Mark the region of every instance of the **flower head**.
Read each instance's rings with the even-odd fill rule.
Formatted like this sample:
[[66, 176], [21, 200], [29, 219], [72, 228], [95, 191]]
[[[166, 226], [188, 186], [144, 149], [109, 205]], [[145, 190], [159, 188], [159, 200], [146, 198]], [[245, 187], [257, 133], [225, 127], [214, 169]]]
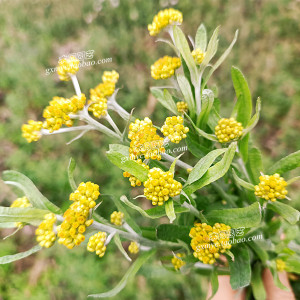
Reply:
[[157, 80], [162, 79], [166, 79], [171, 77], [175, 74], [175, 70], [179, 68], [181, 66], [181, 62], [180, 58], [176, 57], [164, 56], [164, 57], [157, 60], [151, 67], [151, 76], [155, 79]]
[[180, 116], [175, 116], [171, 117], [167, 117], [167, 118], [164, 124], [161, 129], [162, 133], [167, 137], [174, 143], [178, 143], [183, 139], [187, 137], [186, 133], [189, 131], [189, 127], [184, 127], [183, 122], [183, 118]]
[[110, 218], [110, 222], [113, 224], [117, 226], [121, 226], [123, 222], [124, 214], [124, 213], [116, 211], [115, 211], [111, 214]]
[[243, 127], [241, 123], [236, 121], [234, 118], [226, 119], [227, 118], [223, 118], [219, 120], [218, 124], [215, 128], [215, 133], [220, 143], [226, 143], [237, 139], [240, 138], [243, 132]]
[[276, 267], [278, 271], [284, 271], [286, 269], [286, 265], [284, 261], [281, 259], [276, 259]]
[[161, 160], [161, 153], [165, 152], [163, 145], [164, 141], [162, 137], [161, 137], [156, 133], [157, 129], [152, 125], [152, 121], [148, 118], [146, 118], [143, 121], [139, 120], [135, 120], [135, 122], [130, 124], [128, 136], [131, 141], [129, 151], [130, 159], [135, 160], [138, 156], [143, 156], [147, 159], [152, 158], [150, 159], [154, 159]]
[[114, 83], [115, 84], [117, 83], [119, 78], [119, 74], [114, 70], [112, 71], [104, 71], [103, 76], [102, 74], [102, 79], [103, 83], [110, 82]]
[[128, 251], [133, 254], [137, 254], [139, 251], [139, 245], [135, 242], [131, 242], [128, 248]]
[[37, 236], [36, 239], [42, 247], [48, 248], [51, 247], [54, 243], [56, 239], [56, 235], [53, 230], [54, 223], [56, 222], [56, 217], [54, 213], [49, 213], [44, 216], [44, 219], [38, 227], [35, 232], [36, 236]]
[[106, 116], [107, 112], [107, 99], [104, 97], [100, 97], [96, 95], [92, 95], [92, 93], [90, 99], [87, 103], [91, 105], [88, 108], [89, 111], [92, 112], [95, 117], [100, 118], [103, 116]]
[[285, 187], [287, 186], [287, 183], [282, 176], [281, 178], [280, 175], [276, 173], [277, 174], [271, 175], [263, 175], [259, 177], [260, 182], [259, 184], [255, 186], [255, 195], [266, 200], [276, 201], [276, 199], [284, 199], [288, 193], [288, 192]]
[[79, 68], [79, 61], [76, 57], [72, 56], [68, 57], [70, 58], [66, 58], [59, 60], [57, 70], [58, 76], [59, 74], [59, 79], [63, 81], [68, 81], [72, 78], [70, 78], [70, 74], [76, 75], [75, 74], [78, 72]]
[[105, 243], [106, 241], [107, 234], [104, 232], [98, 232], [89, 238], [89, 241], [87, 246], [87, 250], [91, 252], [96, 252], [96, 256], [97, 254], [100, 258], [104, 256], [106, 249]]
[[192, 51], [192, 55], [196, 63], [197, 64], [201, 64], [203, 62], [205, 55], [205, 53], [199, 48], [196, 49]]
[[42, 136], [41, 131], [43, 124], [42, 122], [38, 121], [29, 120], [28, 123], [29, 124], [23, 124], [21, 129], [22, 131], [22, 136], [30, 143], [34, 141], [38, 141], [41, 137]]
[[148, 200], [151, 200], [153, 205], [163, 205], [165, 201], [167, 201], [170, 197], [174, 197], [180, 194], [182, 187], [181, 183], [173, 179], [173, 175], [170, 171], [164, 172], [158, 168], [152, 168], [149, 172], [147, 181], [144, 182], [144, 194]]
[[[129, 180], [131, 184], [132, 187], [141, 186], [142, 182], [139, 179], [132, 175], [128, 172], [123, 172], [123, 176], [127, 178], [129, 178]], [[146, 169], [149, 169], [149, 166], [144, 163], [143, 162], [141, 159], [137, 159], [136, 162], [138, 163]]]
[[192, 239], [191, 242], [191, 246], [194, 251], [194, 256], [204, 263], [207, 264], [213, 264], [220, 255], [222, 253], [231, 248], [231, 244], [229, 244], [229, 240], [231, 227], [221, 223], [216, 223], [213, 227], [204, 223], [196, 223], [194, 227], [190, 231], [189, 235]]
[[154, 18], [152, 24], [149, 24], [148, 27], [149, 35], [154, 36], [161, 32], [164, 28], [170, 25], [182, 24], [183, 20], [182, 13], [179, 11], [175, 9], [171, 8], [160, 11]]
[[178, 112], [181, 113], [187, 112], [188, 110], [188, 106], [186, 102], [182, 101], [176, 103]]
[[174, 255], [171, 261], [176, 271], [178, 270], [186, 264], [187, 263], [183, 261], [182, 258], [186, 256], [185, 255], [184, 253], [176, 253], [176, 256]]
[[50, 101], [49, 106], [46, 107], [43, 112], [43, 117], [46, 119], [43, 125], [43, 127], [51, 132], [55, 131], [59, 129], [64, 125], [70, 127], [73, 125], [73, 121], [68, 114], [74, 114], [83, 109], [86, 101], [86, 98], [84, 94], [81, 94], [81, 97], [73, 96], [70, 100], [62, 97], [53, 97], [53, 101]]
[[[22, 198], [17, 198], [10, 206], [10, 207], [15, 208], [21, 208], [32, 207], [32, 205], [27, 197], [20, 197]], [[23, 228], [24, 224], [25, 223], [19, 222], [17, 222], [15, 223], [16, 227], [21, 228], [19, 229]]]

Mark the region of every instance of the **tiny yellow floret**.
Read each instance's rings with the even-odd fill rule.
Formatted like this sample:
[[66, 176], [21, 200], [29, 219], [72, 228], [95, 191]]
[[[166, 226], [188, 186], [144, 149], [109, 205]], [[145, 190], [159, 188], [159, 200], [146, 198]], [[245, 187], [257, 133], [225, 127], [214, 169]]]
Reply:
[[181, 259], [185, 257], [185, 254], [183, 253], [176, 253], [176, 256], [174, 255], [171, 261], [176, 271], [180, 270], [180, 268], [184, 266], [185, 264], [186, 266], [186, 262], [185, 262]]
[[128, 247], [128, 251], [133, 254], [137, 254], [139, 251], [139, 244], [138, 246], [137, 242], [131, 242], [129, 246]]
[[243, 127], [241, 123], [236, 121], [234, 118], [226, 119], [228, 118], [223, 118], [219, 120], [218, 124], [215, 128], [215, 134], [217, 137], [220, 143], [226, 143], [240, 138], [243, 132]]
[[175, 70], [179, 68], [181, 66], [181, 62], [180, 58], [176, 57], [164, 56], [164, 57], [157, 60], [151, 67], [151, 76], [156, 80], [162, 79], [166, 79], [171, 77], [175, 74]]
[[178, 143], [183, 139], [187, 137], [186, 133], [190, 130], [189, 129], [188, 127], [184, 127], [183, 122], [183, 118], [180, 116], [174, 116], [172, 117], [167, 117], [165, 122], [161, 129], [162, 133], [167, 137], [174, 143]]
[[203, 62], [205, 55], [205, 53], [199, 48], [196, 49], [192, 51], [192, 55], [196, 64], [201, 64]]
[[[20, 197], [22, 198], [18, 198], [14, 201], [13, 202], [10, 207], [15, 208], [21, 208], [32, 207], [32, 205], [27, 197]], [[15, 223], [16, 227], [20, 228], [20, 229], [24, 227], [24, 223], [22, 222], [17, 222]]]
[[274, 202], [277, 199], [284, 199], [288, 193], [286, 189], [287, 183], [282, 176], [281, 178], [280, 175], [276, 173], [277, 174], [271, 175], [263, 175], [259, 177], [260, 182], [259, 184], [255, 186], [255, 195], [266, 200], [269, 200]]
[[78, 72], [79, 68], [79, 61], [76, 57], [72, 56], [68, 57], [70, 58], [66, 58], [59, 60], [57, 70], [58, 76], [59, 74], [59, 79], [63, 81], [67, 81], [71, 80], [70, 75], [74, 75]]
[[102, 79], [103, 83], [110, 82], [114, 83], [115, 85], [118, 82], [119, 78], [119, 73], [118, 73], [114, 70], [110, 71], [104, 71], [103, 76], [102, 74]]
[[111, 214], [110, 218], [110, 222], [115, 225], [117, 226], [121, 226], [123, 222], [124, 214], [124, 213], [117, 211], [115, 211]]
[[191, 244], [192, 249], [194, 250], [193, 255], [205, 264], [213, 264], [220, 255], [220, 253], [223, 253], [231, 248], [231, 244], [229, 243], [230, 233], [231, 227], [227, 225], [220, 223], [216, 223], [212, 226], [208, 225], [205, 223], [196, 223], [194, 227], [190, 231], [189, 235], [192, 239]]
[[286, 265], [284, 261], [281, 259], [276, 259], [276, 267], [278, 271], [284, 271], [286, 269]]
[[51, 247], [54, 243], [56, 239], [56, 235], [53, 230], [53, 227], [56, 221], [56, 217], [54, 213], [49, 213], [44, 216], [44, 220], [38, 227], [35, 232], [36, 236], [36, 240], [39, 242], [40, 246], [47, 248]]
[[97, 254], [101, 259], [104, 255], [106, 250], [106, 248], [105, 244], [107, 235], [105, 232], [98, 232], [89, 238], [89, 241], [87, 246], [87, 250], [91, 252], [96, 252], [96, 256]]
[[182, 114], [183, 113], [188, 111], [188, 106], [186, 102], [182, 101], [176, 103], [178, 112]]
[[174, 179], [173, 180], [173, 175], [170, 171], [164, 172], [158, 168], [152, 168], [149, 172], [147, 181], [144, 182], [144, 194], [148, 200], [151, 200], [153, 205], [162, 205], [172, 197], [179, 195], [182, 189], [182, 184]]
[[149, 24], [148, 27], [149, 35], [154, 36], [158, 34], [165, 28], [170, 25], [180, 25], [183, 21], [183, 17], [181, 12], [175, 9], [171, 8], [159, 11], [157, 15], [155, 15], [152, 24]]
[[30, 120], [29, 119], [28, 124], [23, 124], [21, 129], [22, 131], [22, 136], [30, 143], [34, 141], [38, 141], [41, 137], [42, 136], [41, 132], [42, 126], [43, 128], [43, 123], [39, 121]]

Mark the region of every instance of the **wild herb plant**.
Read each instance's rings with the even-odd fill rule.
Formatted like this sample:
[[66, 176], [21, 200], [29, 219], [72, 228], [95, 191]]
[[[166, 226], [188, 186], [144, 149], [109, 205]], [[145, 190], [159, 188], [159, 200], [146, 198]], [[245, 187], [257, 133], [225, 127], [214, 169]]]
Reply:
[[[238, 31], [228, 48], [218, 59], [214, 60], [218, 47], [218, 27], [208, 42], [205, 26], [201, 23], [194, 39], [190, 36], [186, 37], [180, 28], [183, 19], [181, 13], [174, 9], [166, 9], [157, 14], [148, 28], [151, 37], [166, 31], [170, 39], [157, 39], [174, 49], [174, 56], [165, 56], [157, 60], [151, 67], [151, 76], [156, 80], [168, 80], [164, 85], [150, 88], [152, 94], [164, 107], [169, 114], [161, 128], [153, 124], [150, 118], [136, 119], [133, 110], [129, 113], [120, 106], [117, 101], [119, 74], [115, 71], [105, 71], [102, 76], [102, 82], [90, 91], [89, 101], [81, 91], [76, 75], [79, 70], [79, 60], [73, 56], [59, 60], [57, 72], [62, 81], [72, 81], [76, 94], [70, 98], [54, 97], [43, 111], [44, 122], [31, 120], [22, 126], [23, 137], [29, 142], [37, 141], [44, 136], [74, 131], [80, 133], [70, 142], [74, 142], [93, 129], [110, 136], [114, 143], [109, 145], [107, 156], [111, 163], [124, 171], [123, 175], [139, 195], [132, 200], [128, 195], [105, 195], [105, 187], [91, 182], [76, 183], [73, 175], [76, 165], [74, 160], [70, 159], [68, 174], [70, 185], [73, 191], [69, 196], [71, 206], [64, 212], [42, 195], [29, 178], [15, 171], [5, 171], [2, 176], [5, 183], [12, 186], [19, 197], [8, 207], [0, 207], [0, 223], [2, 228], [17, 227], [18, 231], [26, 225], [37, 226], [36, 237], [38, 244], [28, 251], [0, 258], [0, 263], [7, 263], [23, 258], [44, 248], [49, 248], [57, 242], [70, 249], [83, 246], [101, 258], [114, 242], [126, 260], [134, 261], [118, 285], [108, 292], [88, 296], [107, 298], [118, 294], [149, 258], [154, 256], [171, 272], [197, 272], [211, 277], [212, 297], [218, 289], [217, 276], [227, 274], [231, 276], [230, 282], [233, 289], [247, 287], [257, 300], [266, 297], [261, 278], [262, 268], [270, 268], [276, 285], [285, 290], [276, 273], [283, 270], [293, 273], [300, 273], [298, 229], [299, 212], [284, 202], [288, 199], [288, 186], [299, 177], [288, 179], [288, 172], [300, 166], [300, 151], [291, 154], [272, 165], [268, 170], [264, 170], [261, 152], [252, 144], [251, 133], [259, 120], [261, 100], [257, 98], [254, 113], [251, 94], [245, 77], [238, 68], [232, 66], [231, 75], [236, 95], [231, 115], [224, 117], [220, 115], [221, 101], [218, 97], [216, 88], [210, 88], [209, 81], [214, 72], [228, 56], [237, 39]], [[104, 218], [105, 204], [114, 201], [116, 209], [108, 220]], [[124, 128], [120, 130], [110, 115], [110, 111], [117, 113], [124, 122]], [[153, 226], [144, 226], [136, 221], [136, 213], [152, 222]], [[144, 199], [151, 201], [152, 208], [143, 210]], [[162, 217], [168, 217], [169, 225], [159, 222]], [[125, 241], [130, 241], [127, 252], [123, 246]]]

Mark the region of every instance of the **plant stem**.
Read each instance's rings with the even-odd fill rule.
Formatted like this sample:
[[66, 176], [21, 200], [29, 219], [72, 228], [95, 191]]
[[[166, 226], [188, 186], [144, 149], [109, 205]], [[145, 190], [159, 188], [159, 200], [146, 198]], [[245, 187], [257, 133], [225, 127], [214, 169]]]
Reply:
[[106, 119], [114, 129], [117, 134], [121, 136], [122, 135], [120, 131], [115, 123], [108, 113], [107, 111]]
[[79, 97], [81, 97], [81, 91], [78, 80], [76, 75], [72, 74], [69, 74], [71, 78], [76, 94]]
[[[176, 163], [176, 165], [177, 165], [182, 168], [185, 169], [194, 168], [190, 165], [189, 165], [186, 163], [178, 159]], [[169, 161], [169, 162], [173, 162], [175, 159], [175, 158], [165, 153], [163, 153], [161, 154], [162, 158], [163, 158]]]
[[46, 129], [42, 129], [41, 131], [42, 135], [51, 135], [63, 133], [67, 132], [78, 131], [83, 131], [95, 129], [94, 126], [88, 125], [81, 125], [83, 126], [78, 126], [67, 128], [62, 128], [58, 130], [52, 132], [48, 132], [50, 131]]

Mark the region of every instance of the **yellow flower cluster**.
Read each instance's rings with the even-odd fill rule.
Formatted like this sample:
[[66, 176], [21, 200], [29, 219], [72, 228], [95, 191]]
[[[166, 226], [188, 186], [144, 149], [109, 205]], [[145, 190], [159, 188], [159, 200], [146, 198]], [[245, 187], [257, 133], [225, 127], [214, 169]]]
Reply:
[[218, 124], [215, 128], [215, 134], [217, 137], [220, 143], [226, 143], [233, 140], [237, 139], [242, 136], [243, 131], [243, 127], [241, 123], [236, 121], [234, 118], [226, 119], [228, 118], [223, 118], [219, 120]]
[[191, 242], [191, 246], [194, 251], [193, 255], [201, 261], [206, 264], [213, 264], [220, 255], [222, 253], [231, 248], [231, 244], [229, 244], [230, 233], [231, 227], [221, 223], [216, 223], [213, 227], [204, 223], [196, 223], [194, 227], [190, 231], [189, 235], [192, 239]]
[[129, 151], [130, 159], [135, 160], [139, 157], [143, 155], [146, 159], [150, 159], [148, 158], [154, 159], [161, 160], [161, 153], [165, 152], [163, 145], [164, 141], [162, 137], [161, 137], [156, 133], [157, 129], [152, 125], [152, 121], [147, 117], [142, 121], [138, 119], [133, 123], [130, 124], [129, 129], [128, 138], [131, 139]]
[[139, 245], [135, 242], [131, 242], [128, 248], [128, 251], [133, 254], [137, 254], [139, 251]]
[[166, 79], [172, 77], [174, 74], [176, 69], [177, 69], [181, 66], [181, 62], [180, 58], [176, 57], [164, 56], [164, 57], [159, 59], [152, 65], [151, 66], [151, 75], [154, 79], [158, 80], [161, 79]]
[[[14, 201], [13, 202], [10, 207], [15, 208], [21, 208], [32, 207], [32, 205], [27, 197], [20, 197], [22, 198], [18, 198]], [[24, 224], [25, 223], [19, 222], [17, 222], [15, 223], [16, 227], [21, 228], [19, 229], [23, 228]]]
[[167, 117], [167, 118], [164, 124], [161, 129], [162, 133], [167, 137], [174, 143], [178, 143], [183, 139], [187, 137], [186, 133], [189, 131], [189, 127], [184, 127], [183, 122], [183, 118], [180, 116], [174, 116], [170, 117]]
[[271, 175], [263, 175], [259, 177], [260, 181], [260, 183], [259, 184], [255, 186], [255, 195], [266, 200], [276, 201], [276, 199], [284, 199], [288, 193], [288, 192], [285, 187], [287, 186], [287, 183], [282, 176], [281, 178], [280, 175], [276, 173], [277, 174]]
[[186, 102], [182, 101], [176, 103], [178, 112], [181, 113], [187, 112], [188, 110], [188, 106]]
[[205, 53], [200, 49], [198, 48], [192, 51], [192, 55], [196, 64], [201, 64], [203, 62], [205, 55]]
[[96, 206], [96, 201], [100, 194], [99, 190], [99, 186], [90, 182], [85, 183], [81, 183], [78, 188], [75, 192], [70, 194], [70, 200], [75, 202], [65, 211], [64, 216], [64, 220], [61, 225], [57, 227], [58, 235], [59, 239], [58, 242], [66, 246], [67, 248], [72, 249], [76, 245], [78, 245], [85, 240], [85, 236], [82, 234], [86, 231], [86, 227], [90, 226], [93, 222], [92, 218], [88, 221], [89, 211], [92, 208]]
[[186, 262], [184, 262], [181, 258], [185, 257], [185, 254], [183, 253], [176, 253], [176, 256], [174, 255], [171, 261], [176, 271], [178, 270], [186, 264]]
[[164, 172], [158, 168], [152, 168], [149, 172], [147, 181], [144, 182], [144, 194], [148, 200], [151, 200], [153, 205], [163, 205], [165, 201], [167, 201], [170, 197], [174, 197], [180, 194], [182, 187], [181, 183], [173, 179], [173, 175], [170, 171]]
[[115, 211], [111, 214], [110, 219], [110, 221], [111, 223], [116, 225], [117, 226], [121, 226], [123, 222], [124, 214], [124, 213], [116, 211]]
[[43, 125], [44, 128], [49, 130], [50, 133], [61, 128], [62, 125], [64, 124], [69, 127], [73, 125], [73, 122], [69, 115], [70, 114], [74, 114], [83, 109], [86, 101], [86, 98], [84, 94], [81, 94], [81, 97], [73, 96], [72, 98], [68, 99], [61, 97], [54, 97], [52, 101], [50, 101], [49, 106], [46, 107], [43, 112], [43, 117], [46, 119]]
[[181, 24], [183, 21], [183, 17], [181, 12], [175, 9], [171, 8], [160, 11], [154, 18], [152, 24], [149, 24], [148, 27], [149, 35], [154, 36], [161, 32], [164, 28], [170, 25], [172, 25]]
[[30, 143], [34, 141], [38, 141], [41, 137], [42, 135], [40, 131], [41, 131], [43, 124], [42, 122], [38, 121], [29, 120], [28, 123], [29, 124], [23, 124], [21, 129], [22, 131], [22, 136]]
[[40, 246], [47, 248], [51, 247], [54, 243], [56, 239], [56, 235], [53, 231], [53, 226], [56, 221], [56, 217], [54, 213], [49, 213], [44, 216], [44, 221], [41, 222], [41, 223], [36, 230], [35, 233], [37, 235], [36, 240], [39, 242]]
[[286, 269], [286, 265], [284, 261], [281, 259], [276, 259], [276, 267], [278, 271], [284, 271]]
[[76, 75], [75, 74], [78, 72], [79, 68], [79, 61], [76, 57], [72, 56], [71, 57], [64, 59], [59, 60], [57, 70], [58, 76], [59, 74], [59, 79], [63, 81], [68, 81], [72, 78], [70, 78], [70, 74]]
[[114, 70], [112, 71], [105, 71], [102, 76], [102, 80], [103, 82], [101, 83], [93, 89], [90, 89], [90, 99], [88, 102], [90, 105], [88, 109], [91, 113], [92, 112], [95, 117], [99, 118], [106, 115], [107, 113], [107, 97], [111, 96], [114, 92], [115, 90], [115, 86], [119, 78], [119, 74]]
[[87, 246], [87, 250], [91, 252], [96, 252], [96, 256], [97, 254], [100, 258], [104, 256], [106, 249], [105, 243], [106, 241], [107, 234], [104, 232], [98, 232], [89, 238], [89, 241]]
[[[129, 178], [129, 180], [131, 184], [132, 187], [141, 186], [142, 182], [139, 179], [132, 175], [128, 172], [123, 172], [123, 176], [126, 178]], [[137, 159], [136, 162], [138, 163], [146, 169], [149, 169], [149, 166], [144, 163], [143, 162], [141, 159]]]

